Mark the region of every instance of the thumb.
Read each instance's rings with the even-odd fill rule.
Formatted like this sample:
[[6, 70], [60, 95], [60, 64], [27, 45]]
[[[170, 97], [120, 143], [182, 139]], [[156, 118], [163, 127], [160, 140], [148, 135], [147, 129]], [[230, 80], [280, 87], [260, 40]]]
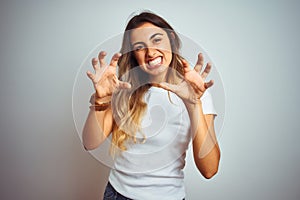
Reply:
[[127, 82], [119, 81], [119, 87], [117, 88], [122, 89], [130, 89], [131, 88], [131, 84]]

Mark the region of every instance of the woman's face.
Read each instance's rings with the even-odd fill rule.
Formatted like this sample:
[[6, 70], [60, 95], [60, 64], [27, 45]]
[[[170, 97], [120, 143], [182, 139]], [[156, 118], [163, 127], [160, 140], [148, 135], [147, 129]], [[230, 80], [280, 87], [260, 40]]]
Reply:
[[172, 59], [172, 51], [170, 41], [168, 37], [167, 32], [161, 28], [147, 22], [143, 24], [137, 28], [132, 30], [130, 37], [131, 41], [131, 45], [136, 59], [139, 65], [142, 69], [144, 71], [150, 75], [150, 81], [165, 81], [165, 76]]

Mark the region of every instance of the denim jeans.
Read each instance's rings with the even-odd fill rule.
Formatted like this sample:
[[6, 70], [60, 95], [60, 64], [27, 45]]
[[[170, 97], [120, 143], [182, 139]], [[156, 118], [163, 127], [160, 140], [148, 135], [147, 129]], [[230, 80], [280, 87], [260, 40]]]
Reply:
[[126, 197], [117, 192], [110, 183], [109, 181], [108, 183], [105, 190], [103, 198], [103, 200], [133, 200], [131, 199]]
[[[131, 199], [126, 197], [117, 192], [110, 183], [109, 181], [108, 183], [105, 190], [103, 198], [103, 200], [133, 200]], [[184, 198], [183, 200], [185, 200]]]

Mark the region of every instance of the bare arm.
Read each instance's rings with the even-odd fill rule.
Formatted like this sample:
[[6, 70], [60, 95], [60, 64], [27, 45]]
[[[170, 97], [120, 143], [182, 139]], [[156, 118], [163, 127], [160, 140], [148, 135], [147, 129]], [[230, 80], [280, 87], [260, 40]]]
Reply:
[[182, 99], [185, 104], [188, 111], [191, 122], [191, 130], [193, 137], [193, 146], [194, 160], [198, 169], [202, 175], [206, 178], [210, 178], [217, 173], [219, 164], [220, 156], [220, 151], [217, 142], [215, 134], [214, 125], [214, 115], [204, 115], [203, 113], [201, 100], [200, 100], [202, 96], [207, 89], [213, 85], [213, 81], [204, 82], [211, 69], [211, 65], [212, 64], [208, 63], [202, 73], [200, 73], [204, 64], [204, 59], [201, 53], [198, 56], [198, 60], [196, 65], [193, 70], [190, 69], [188, 64], [184, 59], [182, 62], [184, 69], [184, 80], [180, 83], [176, 85], [168, 83], [162, 83], [158, 84], [158, 86], [175, 93]]
[[[111, 132], [113, 127], [113, 121], [111, 105], [101, 106], [105, 103], [110, 102], [112, 93], [119, 89], [124, 89], [132, 87], [129, 83], [125, 82], [119, 81], [116, 75], [116, 68], [118, 60], [121, 55], [118, 53], [113, 56], [109, 65], [106, 64], [104, 59], [106, 55], [106, 52], [102, 51], [98, 54], [98, 58], [93, 58], [92, 63], [95, 73], [88, 71], [87, 74], [92, 81], [96, 92], [93, 95], [90, 101], [92, 105], [85, 123], [82, 135], [83, 143], [85, 149], [90, 150], [97, 148], [108, 136]], [[101, 107], [101, 111], [94, 108]]]
[[96, 148], [108, 137], [112, 130], [113, 124], [113, 120], [111, 107], [109, 106], [108, 108], [102, 111], [97, 111], [94, 109], [90, 109], [82, 134], [83, 144], [86, 150], [92, 150]]
[[210, 114], [206, 115], [203, 114], [201, 102], [196, 105], [188, 106], [187, 105], [191, 121], [191, 127], [193, 138], [193, 148], [194, 160], [197, 167], [200, 172], [204, 177], [208, 179], [212, 177], [217, 173], [220, 159], [220, 151], [215, 133], [214, 126], [214, 115]]

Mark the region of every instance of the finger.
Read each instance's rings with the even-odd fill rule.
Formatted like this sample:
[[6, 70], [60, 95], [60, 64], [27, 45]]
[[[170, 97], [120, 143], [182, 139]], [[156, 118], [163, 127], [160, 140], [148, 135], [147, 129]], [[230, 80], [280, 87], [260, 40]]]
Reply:
[[119, 81], [119, 89], [130, 89], [131, 88], [131, 84], [127, 82]]
[[101, 51], [98, 56], [98, 58], [100, 62], [100, 67], [102, 67], [106, 66], [105, 57], [107, 54], [105, 51]]
[[203, 54], [201, 53], [198, 54], [198, 59], [196, 64], [194, 68], [196, 72], [200, 72], [203, 66], [204, 60]]
[[95, 76], [94, 74], [89, 71], [86, 72], [88, 77], [94, 82]]
[[119, 53], [115, 53], [117, 54], [114, 54], [111, 60], [110, 65], [114, 67], [116, 67], [119, 59], [121, 56], [121, 54]]
[[190, 72], [188, 71], [192, 71], [191, 70], [187, 61], [183, 59], [182, 58], [183, 69], [185, 73]]
[[118, 76], [117, 78], [116, 74], [114, 74], [109, 77], [112, 77], [112, 80], [113, 84], [118, 85], [119, 83]]
[[211, 87], [214, 83], [213, 79], [212, 81], [211, 79], [209, 82], [204, 83], [204, 87], [207, 89]]
[[92, 61], [92, 65], [95, 71], [99, 69], [100, 69], [99, 62], [98, 64], [98, 59], [97, 58], [93, 58]]
[[204, 80], [210, 72], [212, 67], [212, 64], [211, 63], [207, 63], [207, 64], [204, 70], [201, 75], [201, 76]]

